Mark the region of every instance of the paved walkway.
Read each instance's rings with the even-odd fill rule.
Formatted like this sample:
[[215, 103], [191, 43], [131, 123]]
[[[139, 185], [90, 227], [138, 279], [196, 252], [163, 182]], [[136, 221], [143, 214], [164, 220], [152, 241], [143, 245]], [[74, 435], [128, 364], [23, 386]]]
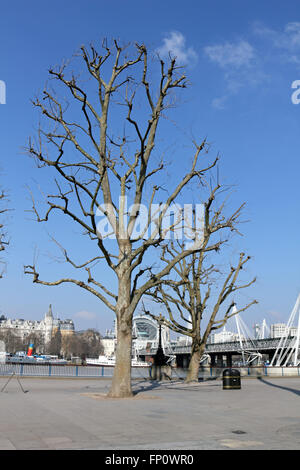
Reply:
[[0, 396], [0, 449], [22, 450], [29, 449], [138, 449], [183, 449], [187, 450], [206, 449], [290, 449], [300, 449], [300, 378], [256, 379], [248, 378], [242, 379], [242, 390], [223, 390], [221, 380], [208, 381], [193, 385], [187, 385], [181, 382], [157, 383], [146, 381], [134, 381], [135, 398], [122, 400], [105, 398], [111, 381], [105, 379], [87, 379], [21, 378], [19, 382], [14, 376], [5, 387], [8, 377], [0, 377]]

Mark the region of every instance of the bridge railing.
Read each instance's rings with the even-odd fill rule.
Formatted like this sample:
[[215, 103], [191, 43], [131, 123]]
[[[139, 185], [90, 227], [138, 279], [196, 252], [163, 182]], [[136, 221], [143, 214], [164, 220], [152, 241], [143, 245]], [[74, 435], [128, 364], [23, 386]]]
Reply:
[[[265, 338], [267, 339], [244, 340], [242, 343], [244, 350], [253, 351], [276, 350], [279, 344], [280, 338]], [[206, 345], [204, 353], [241, 352], [241, 344], [238, 340], [233, 342], [215, 343], [210, 343]], [[166, 354], [191, 354], [191, 345], [172, 345]], [[154, 355], [158, 349], [152, 348], [147, 350], [140, 350], [139, 353], [140, 356]], [[286, 346], [289, 347], [291, 342], [293, 341], [293, 337], [289, 337]]]

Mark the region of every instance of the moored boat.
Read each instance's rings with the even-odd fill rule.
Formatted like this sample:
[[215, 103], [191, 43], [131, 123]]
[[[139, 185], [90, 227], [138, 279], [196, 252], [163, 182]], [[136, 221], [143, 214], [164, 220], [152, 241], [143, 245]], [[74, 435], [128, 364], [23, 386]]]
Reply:
[[[114, 367], [116, 362], [115, 356], [110, 358], [103, 355], [101, 355], [97, 358], [86, 358], [86, 364], [89, 365], [109, 366]], [[131, 362], [132, 367], [149, 367], [149, 363], [133, 358]]]
[[41, 365], [46, 364], [59, 365], [63, 365], [67, 364], [67, 361], [63, 359], [55, 358], [48, 356], [30, 356], [26, 355], [22, 356], [18, 355], [6, 355], [6, 356], [3, 362], [5, 363], [20, 364], [24, 364]]

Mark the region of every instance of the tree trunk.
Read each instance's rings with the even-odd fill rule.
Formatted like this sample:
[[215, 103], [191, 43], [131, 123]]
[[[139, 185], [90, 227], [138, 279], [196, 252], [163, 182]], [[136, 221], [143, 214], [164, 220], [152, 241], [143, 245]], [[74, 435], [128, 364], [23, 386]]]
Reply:
[[118, 299], [116, 308], [117, 328], [116, 365], [115, 363], [114, 372], [111, 389], [108, 396], [116, 398], [124, 398], [132, 396], [131, 381], [131, 362], [132, 340], [132, 319], [133, 313], [130, 309], [131, 299], [131, 279], [129, 257], [131, 248], [129, 243], [125, 241], [120, 247], [120, 253], [119, 258], [120, 262], [118, 272]]
[[193, 341], [191, 351], [191, 356], [188, 369], [187, 375], [185, 381], [187, 383], [194, 382], [198, 382], [199, 371], [200, 365], [200, 360], [203, 354], [204, 348], [203, 344], [202, 346], [201, 344], [201, 340], [197, 338], [193, 338]]
[[132, 322], [130, 321], [125, 322], [124, 320], [117, 319], [117, 336], [116, 359], [116, 363], [111, 388], [108, 394], [109, 397], [120, 398], [132, 397], [131, 378], [131, 361], [132, 339]]

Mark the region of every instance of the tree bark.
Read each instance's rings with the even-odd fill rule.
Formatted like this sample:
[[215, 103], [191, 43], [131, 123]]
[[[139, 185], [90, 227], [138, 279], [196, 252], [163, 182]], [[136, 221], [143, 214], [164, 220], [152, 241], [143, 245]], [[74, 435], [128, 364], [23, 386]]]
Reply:
[[132, 322], [128, 322], [120, 321], [119, 317], [117, 320], [117, 336], [116, 359], [116, 363], [111, 388], [108, 394], [109, 397], [118, 398], [132, 397], [131, 378], [131, 360], [132, 338]]
[[118, 277], [118, 298], [116, 307], [117, 333], [116, 360], [111, 389], [107, 396], [112, 397], [124, 398], [132, 396], [131, 379], [131, 363], [132, 341], [132, 319], [133, 315], [131, 307], [131, 279], [130, 260], [131, 246], [128, 240], [120, 240], [119, 245], [120, 249], [119, 254], [119, 266], [117, 271]]
[[199, 371], [200, 365], [200, 360], [203, 354], [204, 350], [204, 345], [201, 345], [201, 340], [197, 339], [198, 338], [193, 338], [192, 348], [190, 361], [189, 364], [187, 375], [185, 381], [187, 383], [194, 382], [198, 382]]

